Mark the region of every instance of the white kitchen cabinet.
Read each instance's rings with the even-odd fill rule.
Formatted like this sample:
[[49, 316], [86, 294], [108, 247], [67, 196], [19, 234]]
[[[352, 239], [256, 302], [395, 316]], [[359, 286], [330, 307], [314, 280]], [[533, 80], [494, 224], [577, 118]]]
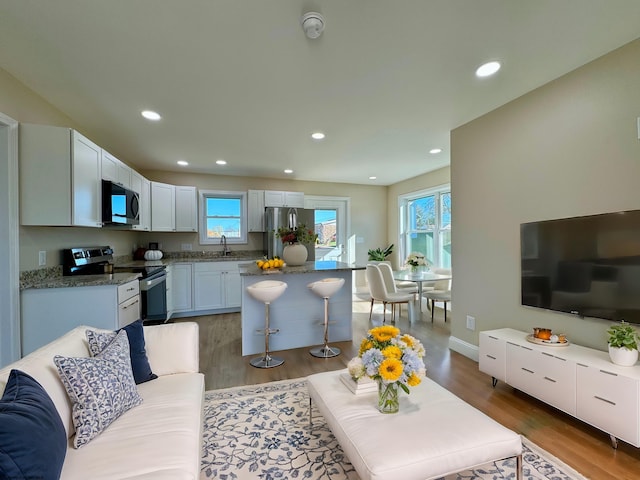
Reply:
[[[502, 372], [506, 372], [505, 382], [565, 412], [610, 434], [614, 443], [617, 438], [640, 448], [640, 371], [634, 368], [617, 366], [611, 363], [606, 352], [571, 344], [564, 346], [543, 345], [527, 341], [527, 333], [506, 328], [480, 332], [479, 353], [479, 369], [499, 380]], [[501, 355], [503, 342], [506, 346], [505, 355]]]
[[21, 224], [26, 225], [101, 227], [101, 148], [74, 130], [66, 128], [42, 125], [21, 124], [19, 138], [20, 166], [20, 206]]
[[117, 287], [118, 307], [118, 328], [121, 328], [134, 322], [141, 318], [141, 303], [139, 287], [139, 282], [137, 279]]
[[190, 186], [175, 186], [175, 230], [183, 232], [198, 232], [197, 202], [197, 194], [196, 187]]
[[168, 264], [170, 265], [166, 265], [165, 271], [166, 271], [166, 294], [167, 316], [167, 321], [170, 320], [174, 312], [173, 287], [173, 264]]
[[131, 189], [139, 194], [140, 204], [139, 225], [132, 225], [132, 229], [142, 231], [151, 231], [151, 182], [133, 169], [131, 172]]
[[159, 231], [172, 232], [176, 231], [189, 232], [198, 232], [197, 206], [197, 192], [196, 187], [190, 186], [178, 186], [157, 182], [151, 182], [151, 231]]
[[85, 325], [89, 327], [114, 330], [140, 318], [138, 281], [137, 279], [121, 285], [109, 285], [56, 288], [26, 289], [21, 292], [22, 352], [23, 357], [80, 325]]
[[151, 231], [175, 231], [175, 186], [173, 185], [157, 182], [151, 182]]
[[131, 188], [132, 183], [132, 169], [127, 165], [105, 150], [101, 149], [101, 179], [111, 181], [126, 188]]
[[224, 304], [223, 270], [218, 263], [212, 262], [194, 263], [194, 310], [205, 310], [222, 308]]
[[194, 310], [198, 311], [241, 307], [241, 286], [239, 270], [238, 268], [239, 262], [227, 261], [220, 262], [203, 262], [194, 264]]
[[287, 207], [304, 208], [304, 192], [271, 191], [264, 191], [264, 207]]
[[193, 269], [191, 263], [176, 263], [172, 265], [172, 294], [173, 312], [193, 311], [192, 288], [192, 281]]
[[248, 232], [265, 232], [265, 227], [264, 217], [265, 201], [264, 196], [265, 192], [262, 190], [248, 190]]

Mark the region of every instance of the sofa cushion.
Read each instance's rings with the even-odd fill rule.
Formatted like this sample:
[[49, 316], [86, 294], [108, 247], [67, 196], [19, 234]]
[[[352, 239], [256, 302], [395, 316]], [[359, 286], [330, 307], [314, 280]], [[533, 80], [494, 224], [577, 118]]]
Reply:
[[10, 373], [3, 396], [0, 400], [0, 478], [22, 478], [59, 479], [67, 448], [67, 438], [64, 426], [53, 402], [41, 385], [31, 376], [19, 370], [14, 369]]
[[129, 343], [131, 364], [135, 381], [138, 384], [158, 378], [152, 371], [146, 354], [144, 333], [142, 320], [138, 320], [130, 324], [115, 332], [100, 332], [92, 330], [87, 330], [87, 337], [91, 353], [94, 357], [104, 350], [115, 338], [118, 332], [124, 330], [127, 334]]
[[73, 446], [79, 448], [89, 442], [103, 431], [122, 414], [142, 402], [132, 374], [127, 333], [122, 330], [116, 337], [103, 351], [93, 358], [80, 358], [55, 356], [54, 360], [61, 379], [73, 404], [72, 418], [76, 431]]
[[66, 480], [162, 480], [192, 480], [200, 478], [204, 377], [201, 373], [183, 373], [161, 376], [156, 380], [138, 385], [139, 394], [144, 398], [144, 403], [128, 412], [84, 448], [68, 450], [61, 477]]

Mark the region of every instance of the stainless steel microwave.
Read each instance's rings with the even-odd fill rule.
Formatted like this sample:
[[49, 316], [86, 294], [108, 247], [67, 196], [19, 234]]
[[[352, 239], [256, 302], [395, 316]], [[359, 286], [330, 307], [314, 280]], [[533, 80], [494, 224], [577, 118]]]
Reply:
[[102, 220], [104, 225], [139, 225], [140, 204], [139, 194], [134, 191], [110, 181], [102, 180]]

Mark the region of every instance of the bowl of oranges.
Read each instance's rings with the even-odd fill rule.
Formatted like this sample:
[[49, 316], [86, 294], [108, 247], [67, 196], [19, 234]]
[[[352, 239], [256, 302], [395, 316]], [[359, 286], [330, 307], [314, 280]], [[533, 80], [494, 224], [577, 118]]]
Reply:
[[278, 257], [275, 257], [271, 259], [265, 258], [256, 261], [256, 266], [260, 269], [266, 272], [276, 271], [285, 265], [284, 260]]

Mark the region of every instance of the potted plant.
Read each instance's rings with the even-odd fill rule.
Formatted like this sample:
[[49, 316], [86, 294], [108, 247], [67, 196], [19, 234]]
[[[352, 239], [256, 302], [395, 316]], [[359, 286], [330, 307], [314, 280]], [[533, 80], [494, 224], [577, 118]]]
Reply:
[[393, 251], [394, 244], [390, 244], [386, 249], [377, 248], [375, 249], [368, 249], [368, 261], [385, 261], [386, 257], [390, 255]]
[[294, 228], [286, 228], [282, 227], [276, 232], [276, 236], [280, 238], [284, 246], [282, 255], [285, 261], [288, 266], [297, 266], [304, 265], [307, 259], [308, 255], [306, 244], [312, 244], [316, 242], [318, 235], [313, 230], [308, 228], [305, 224], [299, 224]]
[[638, 335], [635, 329], [623, 320], [620, 324], [616, 324], [610, 327], [607, 331], [609, 336], [608, 345], [610, 358], [613, 363], [622, 366], [634, 366], [638, 359]]

